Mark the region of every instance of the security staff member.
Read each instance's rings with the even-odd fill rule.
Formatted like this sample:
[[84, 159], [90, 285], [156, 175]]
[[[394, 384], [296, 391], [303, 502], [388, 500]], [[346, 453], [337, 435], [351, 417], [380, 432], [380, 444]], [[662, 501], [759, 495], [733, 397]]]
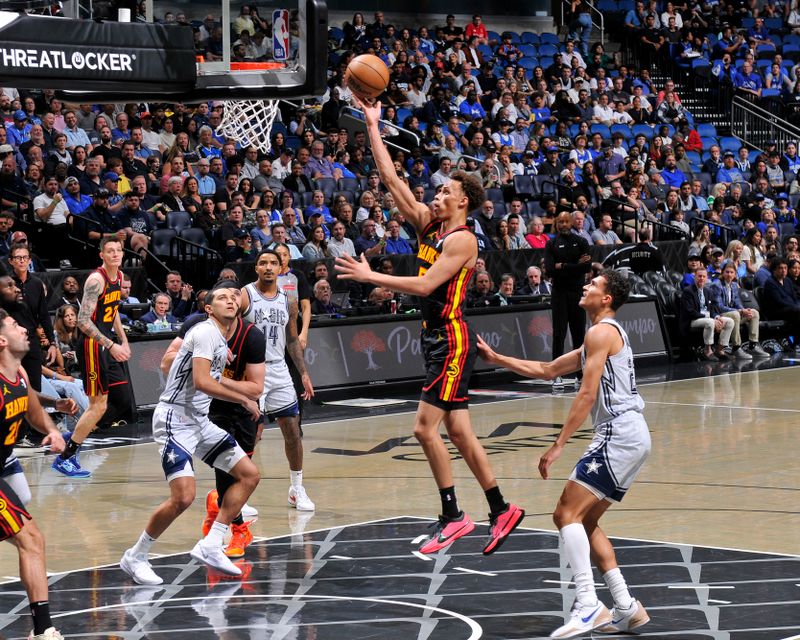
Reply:
[[641, 227], [638, 233], [639, 242], [631, 251], [629, 261], [630, 269], [639, 276], [648, 271], [663, 271], [663, 260], [659, 249], [652, 244], [652, 232], [650, 227]]
[[574, 214], [563, 212], [556, 219], [557, 236], [545, 245], [544, 260], [545, 269], [552, 281], [552, 290], [551, 299], [553, 330], [553, 360], [564, 354], [564, 343], [568, 326], [572, 339], [572, 349], [580, 347], [583, 342], [586, 322], [585, 313], [579, 305], [587, 274], [591, 269], [591, 259], [587, 240], [571, 232]]

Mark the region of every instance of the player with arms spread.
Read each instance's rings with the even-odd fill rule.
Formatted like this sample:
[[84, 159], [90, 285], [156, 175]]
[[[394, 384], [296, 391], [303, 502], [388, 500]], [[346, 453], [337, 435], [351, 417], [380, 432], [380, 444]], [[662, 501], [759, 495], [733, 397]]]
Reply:
[[476, 357], [476, 337], [462, 316], [466, 292], [478, 255], [476, 239], [465, 224], [468, 212], [482, 205], [485, 193], [476, 179], [461, 172], [452, 173], [450, 182], [442, 186], [430, 207], [417, 201], [408, 187], [397, 175], [379, 131], [380, 103], [362, 104], [372, 148], [382, 181], [395, 198], [398, 208], [416, 228], [419, 236], [418, 273], [416, 277], [401, 277], [372, 272], [364, 255], [360, 261], [346, 255], [335, 259], [339, 277], [364, 282], [421, 297], [423, 319], [422, 344], [425, 358], [426, 378], [415, 420], [414, 434], [424, 450], [440, 492], [442, 512], [433, 534], [420, 547], [421, 553], [435, 553], [473, 530], [475, 523], [457, 506], [450, 455], [439, 433], [439, 425], [444, 422], [450, 440], [457, 448], [484, 491], [490, 508], [490, 534], [482, 553], [489, 554], [498, 548], [524, 517], [524, 511], [503, 499], [486, 453], [472, 430], [468, 408], [468, 385]]
[[187, 334], [170, 368], [165, 388], [153, 413], [153, 435], [160, 448], [162, 467], [170, 488], [170, 496], [152, 514], [137, 543], [125, 552], [119, 566], [139, 584], [152, 585], [161, 584], [162, 580], [153, 570], [147, 557], [152, 545], [194, 500], [196, 491], [193, 458], [196, 454], [207, 464], [232, 476], [233, 480], [225, 493], [217, 517], [206, 536], [195, 545], [190, 554], [194, 558], [228, 575], [240, 576], [243, 572], [225, 555], [222, 544], [230, 525], [258, 484], [260, 476], [257, 468], [231, 435], [209, 420], [208, 414], [212, 398], [233, 402], [242, 406], [253, 420], [260, 418], [259, 406], [247, 396], [253, 389], [249, 382], [232, 380], [222, 376], [229, 355], [227, 337], [239, 313], [238, 294], [233, 289], [220, 287], [208, 293], [204, 302], [209, 318], [193, 327]]
[[108, 407], [109, 387], [128, 383], [122, 364], [130, 358], [131, 353], [118, 311], [121, 298], [122, 273], [120, 267], [123, 255], [123, 244], [115, 237], [104, 237], [100, 243], [100, 255], [103, 265], [90, 274], [85, 282], [83, 296], [77, 319], [80, 336], [76, 350], [84, 388], [89, 400], [89, 406], [79, 419], [63, 451], [52, 464], [52, 468], [70, 478], [87, 478], [91, 476], [90, 472], [81, 468], [78, 459], [79, 448], [103, 417]]
[[275, 250], [264, 249], [257, 257], [255, 269], [258, 280], [245, 286], [241, 292], [243, 317], [257, 326], [264, 335], [266, 342], [265, 358], [266, 374], [260, 403], [265, 420], [277, 420], [284, 439], [286, 456], [290, 466], [290, 487], [288, 493], [288, 505], [300, 511], [315, 511], [315, 506], [308, 496], [302, 483], [303, 456], [304, 452], [300, 431], [298, 398], [290, 374], [286, 358], [287, 352], [300, 374], [304, 391], [303, 398], [307, 400], [314, 396], [314, 389], [304, 363], [303, 352], [298, 333], [298, 302], [279, 287], [278, 278], [282, 269], [281, 259]]
[[[563, 491], [553, 517], [562, 539], [565, 554], [574, 574], [576, 601], [568, 622], [551, 634], [550, 638], [571, 638], [585, 635], [595, 629], [602, 633], [630, 632], [649, 622], [649, 617], [643, 606], [633, 598], [619, 569], [613, 547], [599, 525], [599, 520], [612, 503], [621, 501], [649, 455], [651, 442], [648, 428], [643, 416], [644, 402], [636, 388], [632, 350], [627, 335], [615, 318], [617, 309], [628, 299], [630, 285], [626, 277], [617, 271], [605, 270], [585, 286], [580, 305], [590, 316], [592, 326], [587, 333], [583, 346], [548, 363], [522, 360], [497, 354], [479, 338], [478, 351], [486, 361], [512, 370], [523, 376], [550, 380], [583, 369], [583, 382], [556, 442], [540, 459], [539, 472], [544, 479], [548, 478], [551, 465], [559, 458], [566, 443], [591, 412], [594, 438], [575, 467]], [[615, 602], [611, 613], [597, 598], [591, 566], [592, 559], [601, 572]]]
[[[26, 590], [35, 626], [30, 637], [34, 640], [62, 640], [61, 634], [52, 627], [49, 609], [44, 537], [25, 507], [25, 503], [31, 499], [30, 490], [18, 462], [15, 471], [0, 478], [0, 540], [7, 540], [17, 548], [19, 554], [20, 578]], [[13, 457], [13, 450], [19, 428], [24, 417], [35, 428], [46, 435], [41, 444], [50, 446], [51, 451], [60, 452], [64, 446], [62, 437], [43, 407], [36, 392], [32, 393], [25, 373], [20, 362], [30, 348], [27, 333], [5, 310], [0, 310], [0, 421], [0, 467], [5, 467], [6, 461]]]

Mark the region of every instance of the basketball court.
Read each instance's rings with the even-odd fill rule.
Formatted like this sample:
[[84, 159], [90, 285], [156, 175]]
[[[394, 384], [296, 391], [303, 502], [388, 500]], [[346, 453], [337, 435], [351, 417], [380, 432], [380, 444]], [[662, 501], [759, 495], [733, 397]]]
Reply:
[[[489, 453], [503, 492], [527, 510], [527, 518], [499, 552], [486, 558], [480, 552], [487, 529], [484, 497], [465, 465], [453, 456], [460, 503], [480, 524], [474, 533], [434, 557], [417, 555], [414, 540], [425, 534], [439, 506], [424, 456], [410, 433], [413, 404], [408, 397], [380, 397], [380, 387], [371, 388], [370, 399], [314, 407], [305, 428], [306, 485], [318, 511], [304, 515], [286, 506], [287, 474], [280, 432], [268, 430], [255, 455], [263, 479], [251, 502], [261, 513], [253, 531], [260, 537], [246, 552], [244, 578], [232, 581], [211, 572], [187, 556], [200, 534], [204, 494], [213, 484], [211, 471], [198, 464], [198, 500], [154, 546], [153, 565], [166, 584], [156, 588], [136, 586], [116, 565], [123, 551], [138, 537], [151, 508], [168, 494], [155, 444], [146, 442], [84, 451], [80, 462], [95, 473], [89, 481], [69, 481], [50, 471], [48, 459], [34, 456], [24, 462], [34, 496], [31, 508], [47, 538], [51, 607], [66, 638], [193, 638], [543, 638], [562, 621], [575, 596], [550, 515], [568, 473], [591, 436], [586, 426], [571, 440], [548, 482], [538, 478], [535, 465], [566, 417], [574, 392], [555, 396], [543, 385], [514, 384], [474, 388], [473, 423]], [[622, 504], [608, 511], [605, 524], [635, 597], [643, 601], [652, 618], [641, 637], [779, 640], [800, 635], [800, 515], [795, 508], [800, 485], [795, 468], [798, 412], [790, 391], [800, 383], [795, 359], [777, 355], [759, 364], [679, 365], [665, 381], [665, 365], [640, 365], [639, 376], [654, 450], [640, 478]], [[1, 636], [8, 639], [26, 637], [30, 625], [13, 553], [0, 558]], [[610, 600], [605, 586], [599, 586], [600, 599]], [[145, 437], [148, 424], [137, 427]]]

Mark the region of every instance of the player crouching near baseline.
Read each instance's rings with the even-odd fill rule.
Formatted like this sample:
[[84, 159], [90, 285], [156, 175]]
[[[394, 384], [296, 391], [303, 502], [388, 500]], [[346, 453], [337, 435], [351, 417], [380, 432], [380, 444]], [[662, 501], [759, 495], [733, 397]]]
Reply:
[[249, 382], [230, 380], [222, 376], [228, 357], [228, 346], [226, 338], [239, 312], [238, 293], [230, 288], [216, 288], [207, 294], [205, 309], [210, 317], [188, 332], [170, 369], [165, 389], [153, 414], [154, 439], [160, 446], [162, 466], [170, 487], [170, 497], [156, 509], [136, 544], [125, 552], [119, 566], [139, 584], [155, 585], [164, 582], [153, 570], [148, 559], [148, 553], [154, 542], [195, 499], [196, 488], [192, 457], [196, 454], [206, 463], [231, 475], [235, 480], [227, 489], [216, 519], [204, 539], [198, 541], [190, 553], [192, 557], [228, 575], [238, 576], [243, 573], [223, 552], [223, 541], [229, 527], [259, 483], [259, 471], [232, 437], [208, 419], [209, 406], [212, 398], [235, 402], [243, 406], [254, 421], [260, 418], [259, 406], [246, 395]]
[[[552, 633], [550, 638], [571, 638], [584, 635], [595, 629], [602, 633], [615, 633], [635, 630], [648, 622], [649, 618], [643, 606], [632, 597], [618, 566], [612, 544], [597, 523], [612, 503], [621, 501], [650, 453], [651, 441], [648, 428], [643, 416], [644, 401], [636, 390], [632, 351], [627, 335], [615, 319], [616, 311], [628, 299], [630, 284], [624, 276], [614, 270], [605, 270], [585, 286], [580, 305], [590, 316], [592, 323], [583, 346], [548, 363], [522, 360], [497, 354], [481, 339], [478, 344], [479, 353], [486, 361], [510, 369], [523, 376], [549, 380], [583, 369], [583, 383], [571, 407], [566, 421], [555, 443], [540, 459], [539, 472], [547, 480], [550, 467], [560, 456], [566, 443], [591, 412], [595, 437], [573, 470], [552, 516], [561, 536], [565, 555], [573, 571], [577, 599], [567, 623]], [[592, 558], [600, 571], [613, 597], [614, 609], [610, 612], [597, 598], [591, 566]]]

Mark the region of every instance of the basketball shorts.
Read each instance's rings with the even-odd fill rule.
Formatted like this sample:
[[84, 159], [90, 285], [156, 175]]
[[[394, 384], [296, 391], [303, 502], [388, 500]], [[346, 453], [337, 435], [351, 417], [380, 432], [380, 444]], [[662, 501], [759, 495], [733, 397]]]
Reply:
[[642, 415], [631, 411], [618, 417], [609, 422], [596, 427], [594, 438], [575, 467], [569, 479], [585, 487], [601, 500], [605, 499], [611, 502], [621, 502], [650, 453], [651, 441], [649, 430]]
[[468, 408], [468, 387], [477, 356], [477, 351], [475, 335], [466, 322], [451, 322], [443, 327], [432, 329], [423, 329], [421, 336], [422, 348], [425, 362], [426, 378], [422, 391], [421, 400], [447, 411]]
[[155, 442], [159, 444], [163, 471], [168, 482], [177, 478], [194, 476], [193, 457], [197, 456], [210, 466], [228, 473], [247, 453], [237, 444], [233, 436], [211, 422], [207, 416], [199, 415], [187, 415], [169, 405], [158, 403], [153, 414], [153, 434]]
[[32, 517], [27, 511], [22, 501], [6, 480], [0, 478], [0, 541], [9, 539], [18, 534], [23, 529], [26, 519], [31, 521]]
[[113, 359], [108, 350], [95, 340], [84, 336], [76, 350], [77, 357], [84, 389], [88, 396], [108, 395], [109, 386], [128, 382], [122, 364]]
[[262, 412], [269, 421], [273, 421], [277, 418], [284, 417], [293, 417], [299, 414], [298, 398], [285, 360], [266, 362], [266, 371], [264, 389], [259, 404]]
[[241, 410], [237, 407], [233, 407], [228, 413], [218, 413], [212, 410], [209, 415], [210, 421], [221, 429], [233, 436], [237, 444], [245, 451], [247, 455], [252, 455], [255, 447], [259, 422], [253, 420], [250, 415]]

